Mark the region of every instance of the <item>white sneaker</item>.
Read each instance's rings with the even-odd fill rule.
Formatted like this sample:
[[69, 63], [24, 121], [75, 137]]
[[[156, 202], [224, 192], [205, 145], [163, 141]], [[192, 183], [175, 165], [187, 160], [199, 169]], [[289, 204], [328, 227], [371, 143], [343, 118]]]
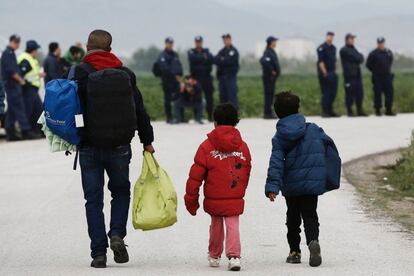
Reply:
[[231, 271], [240, 271], [241, 267], [241, 265], [240, 258], [237, 258], [233, 257], [229, 259], [228, 269]]
[[210, 256], [208, 256], [209, 265], [210, 267], [214, 267], [216, 268], [220, 266], [220, 258], [214, 258]]

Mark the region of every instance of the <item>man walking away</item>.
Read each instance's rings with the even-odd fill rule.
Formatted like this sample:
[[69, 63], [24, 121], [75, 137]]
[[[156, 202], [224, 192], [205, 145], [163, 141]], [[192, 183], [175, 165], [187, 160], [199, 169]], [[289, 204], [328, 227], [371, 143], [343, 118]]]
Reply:
[[340, 53], [341, 60], [343, 69], [344, 80], [345, 84], [345, 94], [347, 111], [349, 117], [354, 117], [355, 115], [352, 108], [354, 101], [356, 104], [357, 112], [357, 116], [367, 116], [363, 110], [362, 103], [363, 105], [363, 90], [362, 77], [360, 65], [364, 62], [364, 56], [359, 52], [357, 50], [354, 45], [355, 35], [348, 33], [345, 38], [345, 46], [341, 48]]
[[393, 96], [394, 92], [393, 85], [394, 73], [393, 75], [391, 71], [391, 67], [393, 62], [393, 53], [389, 49], [385, 47], [385, 38], [379, 37], [377, 40], [377, 48], [370, 53], [368, 57], [366, 65], [368, 69], [372, 72], [372, 79], [374, 94], [374, 103], [375, 111], [377, 116], [381, 116], [382, 100], [382, 92], [385, 96], [385, 115], [389, 116], [393, 116], [397, 115], [392, 111], [393, 103]]
[[42, 134], [40, 126], [36, 123], [41, 114], [43, 109], [43, 104], [40, 98], [39, 94], [39, 90], [41, 83], [41, 78], [45, 76], [41, 69], [39, 62], [37, 58], [38, 54], [38, 50], [40, 46], [37, 42], [33, 40], [29, 40], [26, 44], [26, 48], [25, 52], [20, 55], [17, 60], [22, 74], [26, 82], [23, 87], [23, 97], [25, 105], [26, 115], [27, 118], [32, 131], [36, 133], [40, 138]]
[[45, 80], [45, 84], [52, 80], [62, 78], [64, 72], [63, 69], [63, 65], [61, 62], [61, 48], [60, 48], [58, 43], [56, 42], [51, 42], [49, 45], [49, 52], [43, 64], [44, 72], [46, 73]]
[[165, 40], [165, 48], [160, 54], [157, 61], [159, 68], [161, 72], [161, 76], [162, 86], [164, 94], [164, 106], [166, 118], [166, 122], [170, 124], [174, 123], [172, 111], [172, 101], [177, 99], [180, 87], [180, 84], [183, 73], [182, 65], [180, 61], [177, 53], [173, 50], [174, 42], [173, 37], [167, 37]]
[[334, 32], [329, 31], [326, 35], [326, 41], [318, 47], [317, 52], [318, 59], [317, 64], [318, 77], [321, 90], [321, 96], [322, 116], [327, 118], [332, 117], [339, 117], [334, 111], [333, 106], [337, 93], [338, 87], [338, 78], [336, 72], [336, 48], [333, 44]]
[[272, 107], [275, 90], [275, 84], [277, 79], [280, 75], [281, 71], [277, 54], [275, 50], [278, 39], [270, 35], [266, 40], [267, 46], [260, 61], [262, 68], [262, 78], [264, 89], [264, 112], [263, 119], [272, 119], [276, 118], [272, 110]]
[[[25, 107], [23, 96], [22, 85], [25, 85], [25, 81], [21, 75], [19, 66], [18, 66], [15, 52], [20, 46], [20, 36], [14, 34], [9, 39], [9, 44], [3, 52], [1, 58], [1, 69], [3, 82], [7, 97], [7, 110], [5, 122], [6, 138], [9, 141], [15, 141], [23, 139], [34, 139], [39, 137], [36, 134], [32, 132], [28, 120], [26, 116]], [[22, 137], [18, 136], [15, 127], [15, 122], [18, 122], [21, 131]]]
[[195, 48], [188, 51], [188, 57], [190, 68], [191, 75], [201, 86], [204, 93], [205, 98], [206, 102], [206, 109], [208, 116], [208, 120], [212, 123], [212, 116], [214, 103], [213, 100], [213, 95], [214, 89], [212, 76], [211, 76], [213, 60], [213, 56], [210, 52], [208, 48], [203, 48], [203, 40], [202, 36], [195, 36]]
[[224, 34], [222, 37], [224, 46], [218, 53], [214, 58], [214, 62], [217, 66], [217, 76], [219, 84], [219, 95], [221, 103], [231, 103], [234, 107], [238, 108], [238, 98], [237, 75], [239, 68], [239, 55], [238, 51], [232, 44], [232, 38], [230, 34]]
[[[130, 198], [129, 164], [131, 159], [131, 147], [130, 143], [137, 129], [144, 150], [154, 153], [154, 149], [151, 145], [153, 141], [153, 130], [148, 116], [144, 108], [142, 96], [136, 84], [136, 78], [133, 72], [124, 67], [122, 63], [111, 51], [112, 35], [106, 31], [102, 30], [95, 30], [89, 34], [86, 54], [82, 64], [75, 66], [75, 79], [78, 83], [78, 91], [83, 108], [84, 122], [85, 127], [81, 128], [80, 162], [82, 182], [84, 194], [89, 236], [91, 240], [91, 255], [93, 259], [91, 266], [97, 268], [105, 268], [107, 259], [108, 236], [110, 240], [110, 247], [114, 253], [114, 262], [123, 263], [130, 261], [123, 238], [126, 236], [126, 227], [129, 210]], [[103, 210], [104, 200], [105, 171], [109, 178], [108, 187], [112, 195], [110, 226], [108, 234], [106, 232]]]

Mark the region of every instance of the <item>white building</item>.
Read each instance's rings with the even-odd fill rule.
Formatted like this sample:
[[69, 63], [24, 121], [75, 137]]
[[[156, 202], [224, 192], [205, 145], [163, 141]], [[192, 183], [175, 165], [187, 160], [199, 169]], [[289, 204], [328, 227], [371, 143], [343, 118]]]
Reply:
[[[316, 46], [314, 42], [306, 38], [302, 37], [289, 37], [287, 38], [281, 38], [278, 43], [276, 50], [279, 56], [282, 56], [286, 58], [293, 58], [301, 60], [305, 59], [307, 57], [316, 55]], [[257, 42], [256, 45], [256, 49], [255, 54], [257, 58], [261, 56], [266, 45], [264, 42]]]

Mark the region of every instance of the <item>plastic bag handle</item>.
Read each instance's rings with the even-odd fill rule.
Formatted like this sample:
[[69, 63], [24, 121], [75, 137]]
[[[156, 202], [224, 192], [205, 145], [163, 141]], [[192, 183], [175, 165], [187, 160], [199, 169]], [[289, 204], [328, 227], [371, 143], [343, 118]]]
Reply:
[[155, 159], [153, 155], [147, 151], [144, 151], [144, 162], [146, 162], [147, 166], [147, 171], [149, 168], [149, 170], [154, 177], [157, 178], [159, 177], [158, 172], [158, 164]]

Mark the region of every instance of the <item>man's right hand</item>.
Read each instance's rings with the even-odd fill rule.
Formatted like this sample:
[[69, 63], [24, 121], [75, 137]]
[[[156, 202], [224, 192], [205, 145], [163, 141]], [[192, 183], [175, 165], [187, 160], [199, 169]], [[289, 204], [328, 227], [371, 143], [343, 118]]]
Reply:
[[153, 146], [151, 145], [146, 145], [148, 146], [144, 146], [144, 151], [146, 151], [152, 154], [155, 153], [155, 150]]

